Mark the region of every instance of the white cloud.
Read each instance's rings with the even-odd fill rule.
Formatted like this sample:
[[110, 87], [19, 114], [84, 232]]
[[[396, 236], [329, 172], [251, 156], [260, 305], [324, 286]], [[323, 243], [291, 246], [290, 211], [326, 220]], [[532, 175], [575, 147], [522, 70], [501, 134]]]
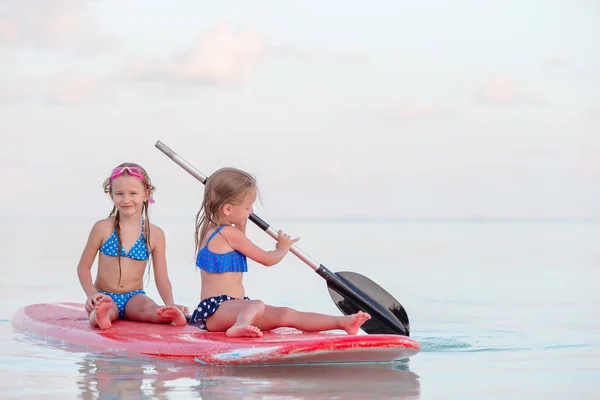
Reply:
[[190, 51], [168, 60], [147, 60], [135, 62], [126, 74], [128, 78], [146, 80], [163, 80], [189, 82], [194, 82], [204, 84], [222, 84], [243, 81], [264, 61], [267, 49], [267, 43], [265, 37], [253, 27], [247, 26], [235, 31], [230, 24], [221, 23], [216, 25], [203, 35]]
[[226, 84], [243, 82], [252, 77], [260, 67], [270, 58], [277, 57], [298, 59], [310, 59], [349, 64], [363, 64], [367, 61], [366, 57], [358, 53], [328, 51], [324, 49], [315, 47], [303, 47], [291, 42], [283, 44], [274, 44], [257, 28], [247, 25], [236, 30], [230, 22], [220, 22], [213, 26], [201, 36], [196, 44], [188, 51], [177, 56], [167, 59], [138, 60], [131, 65], [124, 74], [126, 79], [139, 80], [171, 81], [184, 83], [211, 84]]
[[542, 102], [540, 98], [524, 92], [517, 84], [514, 80], [503, 76], [493, 76], [483, 86], [477, 96], [478, 100], [486, 103], [497, 104], [541, 104]]
[[13, 21], [0, 19], [0, 43], [16, 43], [19, 39], [21, 35], [21, 31], [17, 23]]
[[78, 104], [87, 103], [101, 98], [105, 98], [110, 95], [109, 88], [102, 79], [90, 74], [70, 73], [65, 73], [51, 76], [45, 79], [37, 78], [31, 78], [8, 83], [0, 84], [0, 107], [5, 108], [24, 102], [29, 102], [44, 101], [51, 104]]
[[39, 48], [52, 49], [61, 48], [68, 45], [74, 46], [76, 54], [86, 55], [100, 51], [104, 51], [115, 46], [116, 42], [99, 31], [97, 22], [90, 10], [90, 3], [82, 0], [20, 0], [16, 1], [5, 1], [0, 4], [1, 15], [0, 22], [0, 44], [9, 45], [32, 45]]
[[59, 77], [51, 84], [45, 99], [51, 103], [62, 104], [76, 104], [85, 103], [107, 95], [106, 88], [99, 79], [91, 75], [65, 75]]

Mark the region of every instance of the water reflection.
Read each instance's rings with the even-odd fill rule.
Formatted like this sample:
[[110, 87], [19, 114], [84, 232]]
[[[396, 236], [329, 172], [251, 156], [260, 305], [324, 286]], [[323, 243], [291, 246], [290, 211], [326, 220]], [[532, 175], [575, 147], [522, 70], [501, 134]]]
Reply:
[[291, 400], [302, 399], [420, 399], [419, 376], [410, 370], [407, 364], [329, 365], [244, 367], [229, 368], [196, 366], [157, 360], [128, 359], [113, 355], [100, 355], [86, 354], [78, 364], [79, 377], [77, 383], [81, 393], [80, 398], [87, 400], [98, 399], [149, 399], [200, 398], [204, 400], [262, 399], [266, 398]]

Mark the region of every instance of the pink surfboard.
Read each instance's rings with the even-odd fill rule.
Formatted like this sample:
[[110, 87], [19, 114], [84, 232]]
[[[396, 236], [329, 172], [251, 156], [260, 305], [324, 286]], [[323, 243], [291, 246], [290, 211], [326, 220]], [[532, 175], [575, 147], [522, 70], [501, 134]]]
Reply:
[[43, 338], [50, 338], [100, 351], [123, 352], [178, 360], [206, 365], [234, 366], [239, 365], [272, 365], [295, 364], [384, 362], [409, 358], [420, 351], [419, 343], [408, 337], [397, 335], [351, 335], [325, 332], [309, 333], [290, 328], [282, 328], [265, 332], [263, 338], [229, 338], [222, 332], [208, 332], [189, 325], [181, 327], [117, 320], [107, 331], [90, 327], [82, 304], [74, 303], [30, 304], [19, 309], [11, 319], [14, 329]]

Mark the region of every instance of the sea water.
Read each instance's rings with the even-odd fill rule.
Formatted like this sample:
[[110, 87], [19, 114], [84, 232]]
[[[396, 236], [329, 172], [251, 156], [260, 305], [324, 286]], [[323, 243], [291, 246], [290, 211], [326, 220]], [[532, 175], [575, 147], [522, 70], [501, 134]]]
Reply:
[[[2, 221], [0, 229], [0, 398], [5, 399], [440, 399], [600, 399], [600, 292], [598, 288], [600, 275], [600, 224], [593, 221], [372, 221], [366, 220], [308, 221], [290, 220], [270, 221], [273, 225], [301, 238], [298, 247], [333, 271], [355, 271], [377, 282], [398, 299], [410, 316], [411, 336], [422, 344], [421, 352], [407, 361], [381, 364], [272, 367], [216, 368], [120, 354], [99, 354], [88, 348], [77, 348], [61, 342], [32, 337], [13, 330], [10, 319], [19, 307], [36, 302], [85, 301], [75, 270], [93, 220], [50, 219], [31, 221]], [[300, 310], [339, 314], [322, 279], [291, 253], [279, 264], [268, 269], [251, 262], [245, 281], [247, 295], [270, 304], [289, 306]], [[169, 272], [177, 302], [192, 307], [199, 301], [199, 277], [194, 265], [192, 220], [152, 221], [165, 229]], [[249, 236], [266, 249], [274, 246], [274, 241], [255, 227], [249, 227]], [[149, 295], [160, 301], [151, 273], [146, 288]]]

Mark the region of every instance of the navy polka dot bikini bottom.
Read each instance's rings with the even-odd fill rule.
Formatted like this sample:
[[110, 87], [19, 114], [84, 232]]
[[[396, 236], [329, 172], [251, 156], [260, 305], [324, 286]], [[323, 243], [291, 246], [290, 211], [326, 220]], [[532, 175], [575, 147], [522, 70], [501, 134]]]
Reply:
[[[206, 322], [207, 318], [214, 314], [222, 303], [229, 300], [238, 300], [238, 298], [233, 297], [226, 295], [220, 295], [206, 298], [199, 303], [197, 307], [194, 311], [192, 315], [189, 323], [192, 325], [196, 325], [198, 328], [208, 330], [206, 326]], [[244, 300], [251, 300], [247, 297], [244, 297]]]

